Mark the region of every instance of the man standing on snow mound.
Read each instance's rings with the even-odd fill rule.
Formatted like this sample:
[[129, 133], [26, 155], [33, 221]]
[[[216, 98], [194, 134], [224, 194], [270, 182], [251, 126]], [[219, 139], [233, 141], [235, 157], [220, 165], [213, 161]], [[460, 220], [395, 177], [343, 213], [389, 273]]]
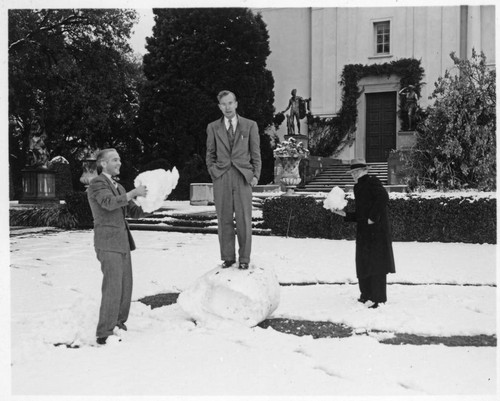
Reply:
[[115, 327], [127, 331], [125, 324], [127, 320], [130, 308], [132, 292], [132, 271], [130, 251], [135, 250], [135, 244], [125, 219], [126, 215], [137, 218], [146, 215], [141, 208], [132, 200], [138, 196], [147, 196], [147, 190], [145, 186], [140, 186], [128, 192], [112, 178], [119, 174], [121, 163], [119, 155], [115, 149], [104, 149], [98, 153], [96, 162], [99, 175], [91, 181], [87, 191], [88, 199], [94, 220], [94, 245], [97, 257], [100, 262], [103, 275], [101, 304], [96, 334], [98, 344], [105, 345], [109, 336], [113, 335]]
[[250, 260], [252, 233], [252, 187], [258, 183], [261, 169], [260, 140], [256, 122], [239, 116], [236, 112], [238, 105], [235, 94], [225, 89], [218, 94], [219, 107], [223, 117], [207, 125], [207, 145], [206, 162], [209, 173], [213, 181], [214, 199], [218, 222], [218, 232], [221, 257], [223, 261], [222, 268], [228, 268], [236, 262], [235, 249], [235, 234], [233, 217], [236, 221], [236, 227], [239, 249], [239, 269], [248, 269]]
[[357, 223], [356, 244], [356, 269], [361, 295], [358, 301], [364, 303], [372, 301], [370, 308], [377, 308], [379, 304], [387, 302], [386, 285], [386, 274], [395, 272], [395, 266], [393, 254], [391, 230], [388, 218], [387, 204], [389, 198], [387, 192], [377, 177], [368, 175], [369, 168], [364, 159], [352, 159], [350, 167], [350, 173], [354, 180], [355, 212], [345, 212], [341, 210], [332, 210], [338, 214], [344, 216], [345, 221]]

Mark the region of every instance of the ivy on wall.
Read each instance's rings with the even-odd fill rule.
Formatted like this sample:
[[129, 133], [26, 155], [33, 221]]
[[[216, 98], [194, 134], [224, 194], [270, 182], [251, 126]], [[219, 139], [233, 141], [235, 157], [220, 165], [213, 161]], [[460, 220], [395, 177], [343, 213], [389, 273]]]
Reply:
[[[354, 64], [345, 65], [339, 83], [343, 87], [342, 100], [342, 105], [336, 117], [327, 118], [308, 116], [309, 148], [311, 155], [327, 157], [340, 153], [346, 146], [350, 146], [354, 141], [355, 137], [357, 114], [357, 101], [361, 94], [358, 85], [360, 79], [370, 76], [387, 76], [396, 75], [400, 77], [401, 88], [413, 85], [419, 99], [424, 73], [420, 61], [412, 58], [404, 58], [387, 63], [366, 65]], [[408, 126], [407, 115], [401, 111], [405, 109], [405, 97], [400, 94], [399, 99], [400, 105], [398, 113], [404, 130]]]

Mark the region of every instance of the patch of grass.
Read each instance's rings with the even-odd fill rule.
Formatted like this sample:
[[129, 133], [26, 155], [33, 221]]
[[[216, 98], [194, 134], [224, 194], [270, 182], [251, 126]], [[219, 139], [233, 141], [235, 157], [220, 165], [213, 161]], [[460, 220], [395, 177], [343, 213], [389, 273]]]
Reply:
[[149, 296], [139, 299], [139, 301], [149, 306], [153, 309], [164, 306], [170, 305], [176, 303], [179, 293], [163, 293], [165, 294], [160, 294]]
[[[298, 336], [311, 336], [315, 339], [322, 338], [342, 338], [351, 336], [355, 333], [352, 328], [343, 324], [324, 321], [318, 321], [300, 320], [281, 318], [271, 318], [263, 321], [257, 326], [265, 329], [270, 327], [277, 331]], [[497, 343], [496, 336], [492, 335], [456, 336], [427, 336], [405, 333], [394, 333], [393, 337], [378, 340], [383, 344], [400, 345], [408, 344], [413, 345], [422, 345], [441, 344], [452, 347], [453, 346], [496, 347]], [[176, 303], [179, 293], [164, 293], [145, 297], [138, 300], [147, 305], [151, 306], [152, 309]], [[371, 330], [374, 332], [385, 333], [384, 331], [378, 330]]]
[[406, 333], [395, 333], [395, 337], [381, 340], [379, 342], [386, 344], [401, 345], [405, 344], [416, 345], [421, 345], [440, 344], [451, 347], [463, 347], [468, 346], [481, 347], [485, 346], [496, 347], [497, 343], [496, 336], [490, 335], [459, 336], [450, 336], [446, 337], [442, 336], [422, 336]]
[[324, 321], [292, 320], [294, 319], [275, 318], [277, 319], [267, 319], [260, 323], [258, 326], [262, 328], [266, 328], [271, 327], [277, 331], [298, 336], [307, 336], [309, 335], [316, 339], [319, 338], [332, 338], [347, 337], [351, 336], [353, 332], [352, 328], [341, 324]]

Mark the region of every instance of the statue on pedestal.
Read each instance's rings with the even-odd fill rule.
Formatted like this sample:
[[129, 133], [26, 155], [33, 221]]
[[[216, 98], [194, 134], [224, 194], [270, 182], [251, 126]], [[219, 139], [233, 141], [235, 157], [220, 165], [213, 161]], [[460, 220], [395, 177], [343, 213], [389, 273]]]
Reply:
[[48, 168], [49, 158], [49, 153], [47, 147], [46, 149], [45, 141], [47, 137], [43, 124], [42, 119], [36, 114], [35, 109], [30, 109], [30, 118], [28, 122], [29, 126], [29, 139], [28, 158], [27, 162], [30, 167], [39, 167]]
[[399, 92], [399, 94], [405, 96], [405, 108], [408, 114], [408, 130], [411, 131], [413, 126], [415, 122], [415, 114], [418, 106], [417, 101], [418, 103], [418, 96], [415, 90], [415, 86], [411, 85], [407, 85], [409, 86], [402, 88]]
[[296, 95], [297, 91], [295, 88], [291, 92], [292, 97], [290, 99], [287, 108], [281, 112], [282, 114], [290, 109], [290, 113], [287, 117], [287, 123], [288, 135], [295, 135], [295, 120], [297, 125], [297, 132], [300, 136], [300, 120], [304, 118], [309, 110], [309, 106], [311, 98], [307, 99], [303, 99], [302, 97]]

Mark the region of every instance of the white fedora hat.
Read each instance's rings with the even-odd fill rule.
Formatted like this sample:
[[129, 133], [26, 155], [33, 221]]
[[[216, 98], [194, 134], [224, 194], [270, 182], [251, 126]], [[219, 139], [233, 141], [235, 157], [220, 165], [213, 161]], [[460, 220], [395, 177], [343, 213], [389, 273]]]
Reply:
[[350, 163], [350, 169], [345, 173], [349, 173], [353, 171], [353, 170], [362, 169], [370, 169], [371, 167], [369, 164], [368, 166], [364, 158], [354, 158], [356, 159], [352, 159]]

